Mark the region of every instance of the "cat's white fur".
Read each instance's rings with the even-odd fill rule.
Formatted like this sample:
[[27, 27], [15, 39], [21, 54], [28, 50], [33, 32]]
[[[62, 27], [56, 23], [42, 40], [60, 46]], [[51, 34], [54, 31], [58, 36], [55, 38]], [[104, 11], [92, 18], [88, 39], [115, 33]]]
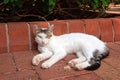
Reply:
[[[94, 58], [93, 54], [95, 50], [99, 50], [99, 54], [102, 54], [104, 51], [106, 46], [105, 43], [100, 40], [94, 36], [86, 34], [80, 33], [74, 33], [66, 34], [58, 36], [53, 35], [53, 34], [52, 32], [52, 37], [50, 39], [46, 39], [46, 34], [42, 33], [38, 33], [37, 35], [42, 36], [42, 40], [41, 38], [36, 36], [35, 39], [38, 44], [38, 49], [41, 53], [36, 55], [36, 56], [33, 57], [32, 63], [33, 65], [37, 65], [42, 61], [46, 59], [49, 59], [47, 60], [43, 63], [42, 63], [41, 67], [44, 68], [49, 68], [54, 64], [60, 60], [62, 59], [69, 54], [76, 53], [77, 57], [78, 58], [73, 59], [68, 62], [71, 66], [80, 70], [85, 68], [89, 66], [90, 66], [89, 60], [90, 61], [93, 56]], [[51, 31], [53, 30], [50, 27]]]

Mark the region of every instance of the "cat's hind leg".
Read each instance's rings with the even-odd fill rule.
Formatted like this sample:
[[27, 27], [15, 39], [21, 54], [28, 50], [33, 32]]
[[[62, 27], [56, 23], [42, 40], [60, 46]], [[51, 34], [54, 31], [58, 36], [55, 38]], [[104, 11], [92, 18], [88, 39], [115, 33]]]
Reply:
[[73, 59], [68, 62], [68, 63], [71, 67], [75, 67], [76, 64], [81, 63], [87, 60], [85, 56], [83, 55], [81, 51], [79, 52], [76, 53], [76, 54], [78, 58]]
[[90, 61], [84, 61], [86, 62], [76, 64], [74, 67], [75, 69], [82, 70], [88, 67], [89, 66], [90, 66], [92, 65], [88, 62]]
[[[80, 70], [84, 69], [89, 70], [94, 70], [100, 67], [101, 63], [101, 55], [99, 51], [100, 50], [94, 50], [92, 55], [94, 56], [87, 56], [87, 60], [84, 62], [76, 64], [75, 67], [76, 69]], [[89, 54], [90, 54], [90, 53], [89, 52]]]
[[52, 56], [52, 52], [48, 52], [50, 53], [43, 53], [35, 55], [32, 60], [32, 64], [34, 65], [38, 65], [40, 62], [41, 61], [42, 61], [51, 57]]

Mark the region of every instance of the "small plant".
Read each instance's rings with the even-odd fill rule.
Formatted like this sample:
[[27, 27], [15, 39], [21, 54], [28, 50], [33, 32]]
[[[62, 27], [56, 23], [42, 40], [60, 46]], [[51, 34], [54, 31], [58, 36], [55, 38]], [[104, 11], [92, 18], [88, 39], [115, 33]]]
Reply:
[[[106, 8], [109, 4], [110, 3], [114, 2], [116, 5], [116, 3], [120, 3], [120, 0], [0, 0], [0, 17], [1, 17], [0, 19], [3, 19], [10, 18], [4, 21], [6, 21], [10, 19], [11, 21], [11, 17], [15, 16], [16, 17], [17, 15], [17, 19], [21, 19], [27, 17], [27, 20], [29, 16], [30, 18], [30, 19], [34, 17], [35, 18], [39, 18], [39, 20], [41, 20], [40, 18], [51, 19], [49, 20], [56, 19], [61, 19], [65, 18], [63, 19], [70, 18], [68, 19], [74, 18], [72, 19], [78, 18], [82, 18], [80, 17], [84, 18], [88, 16], [90, 12], [90, 11], [93, 12], [97, 10], [99, 12], [104, 12]], [[86, 13], [84, 12], [89, 12], [89, 13], [84, 14]], [[96, 16], [98, 15], [99, 16], [99, 15], [98, 13]], [[92, 14], [90, 15], [94, 15], [93, 16], [95, 15]]]
[[[111, 1], [112, 0], [76, 0], [76, 3], [80, 6], [86, 6], [86, 5], [90, 7], [91, 9], [96, 10], [94, 9], [104, 10], [106, 7]], [[50, 13], [52, 10], [53, 12], [53, 10], [56, 6], [57, 2], [61, 1], [59, 0], [39, 0], [42, 2], [38, 4], [41, 5], [42, 5], [42, 11], [46, 13]], [[24, 0], [3, 0], [3, 3], [6, 4], [10, 5], [12, 8], [21, 8], [23, 6]], [[33, 2], [31, 6], [36, 6], [35, 3], [37, 0], [32, 0], [32, 2]], [[70, 2], [72, 0], [68, 1]], [[10, 9], [8, 8], [7, 8], [8, 10]]]

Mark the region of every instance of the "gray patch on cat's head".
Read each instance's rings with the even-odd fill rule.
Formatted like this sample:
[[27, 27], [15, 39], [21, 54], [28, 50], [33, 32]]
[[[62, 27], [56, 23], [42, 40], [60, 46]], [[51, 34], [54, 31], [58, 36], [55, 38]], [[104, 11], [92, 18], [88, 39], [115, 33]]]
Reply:
[[42, 37], [49, 39], [52, 37], [53, 33], [49, 31], [49, 28], [41, 28], [36, 32], [36, 36], [40, 38], [44, 38]]
[[48, 28], [41, 28], [36, 30], [36, 35], [40, 33], [42, 33], [47, 34], [48, 30]]
[[40, 33], [45, 33], [45, 35], [48, 31], [48, 28], [41, 28], [40, 31]]
[[49, 39], [53, 36], [53, 32], [54, 26], [53, 24], [49, 24], [48, 27], [49, 28], [38, 28], [38, 26], [36, 25], [34, 25], [35, 31], [35, 36], [39, 37], [43, 37], [41, 36], [45, 35], [44, 38], [48, 38]]
[[35, 34], [42, 33], [46, 33], [44, 34], [49, 33], [53, 33], [54, 25], [49, 23], [48, 24], [48, 28], [39, 28], [38, 25], [34, 24], [36, 25], [33, 25], [33, 31]]

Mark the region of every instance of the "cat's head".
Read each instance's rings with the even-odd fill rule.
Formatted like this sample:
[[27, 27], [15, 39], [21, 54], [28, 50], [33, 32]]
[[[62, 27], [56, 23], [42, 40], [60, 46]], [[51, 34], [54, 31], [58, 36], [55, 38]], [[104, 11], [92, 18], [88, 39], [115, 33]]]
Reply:
[[55, 25], [51, 24], [47, 27], [49, 28], [38, 28], [38, 26], [36, 25], [34, 25], [35, 31], [35, 40], [39, 45], [43, 47], [44, 46], [48, 44], [53, 35], [53, 30], [54, 26]]

